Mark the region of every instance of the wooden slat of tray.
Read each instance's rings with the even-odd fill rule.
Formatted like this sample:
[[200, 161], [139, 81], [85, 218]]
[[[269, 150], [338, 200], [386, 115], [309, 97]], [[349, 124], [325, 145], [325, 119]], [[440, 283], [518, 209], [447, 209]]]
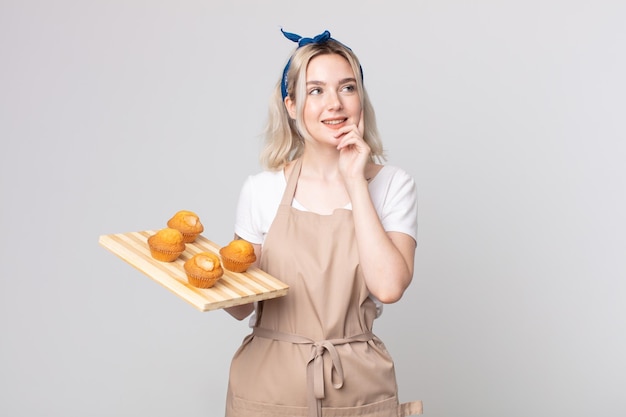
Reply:
[[144, 231], [104, 235], [99, 236], [99, 243], [104, 247], [201, 311], [208, 311], [283, 296], [288, 292], [288, 286], [276, 278], [257, 268], [251, 267], [246, 272], [240, 273], [224, 270], [224, 274], [213, 287], [206, 289], [197, 288], [189, 284], [183, 268], [184, 262], [197, 253], [207, 251], [219, 255], [220, 246], [200, 235], [195, 242], [186, 244], [186, 249], [175, 262], [162, 262], [152, 258], [146, 239], [157, 231], [150, 230]]

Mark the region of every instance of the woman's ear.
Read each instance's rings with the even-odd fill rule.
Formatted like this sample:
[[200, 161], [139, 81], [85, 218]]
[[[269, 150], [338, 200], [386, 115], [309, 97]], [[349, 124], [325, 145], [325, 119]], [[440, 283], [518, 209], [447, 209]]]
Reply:
[[284, 104], [290, 118], [295, 120], [296, 118], [296, 106], [295, 102], [290, 98], [292, 97], [286, 96], [284, 100]]

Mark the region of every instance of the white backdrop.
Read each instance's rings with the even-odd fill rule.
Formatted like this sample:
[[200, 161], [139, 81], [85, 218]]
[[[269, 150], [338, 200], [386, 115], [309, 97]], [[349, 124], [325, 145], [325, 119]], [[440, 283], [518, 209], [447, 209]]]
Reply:
[[99, 235], [158, 228], [178, 209], [196, 210], [206, 225], [205, 236], [222, 245], [232, 238], [233, 210], [244, 177], [260, 170], [257, 160], [268, 97], [294, 44], [281, 37], [279, 27], [310, 37], [326, 29], [360, 55], [390, 162], [414, 174], [419, 188], [419, 238], [414, 282], [401, 301], [387, 307], [374, 328], [395, 357], [401, 401], [423, 399], [427, 417], [626, 416], [626, 219], [626, 125], [626, 4], [622, 1], [337, 1], [85, 1], [1, 0], [0, 13], [0, 415], [10, 417], [223, 416], [229, 361], [249, 328], [221, 311], [199, 312], [98, 245]]

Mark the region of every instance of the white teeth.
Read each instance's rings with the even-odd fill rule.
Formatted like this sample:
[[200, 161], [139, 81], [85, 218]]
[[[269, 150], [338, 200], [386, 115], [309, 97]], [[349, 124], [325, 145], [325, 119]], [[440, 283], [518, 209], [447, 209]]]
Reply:
[[333, 120], [331, 121], [324, 121], [323, 123], [331, 125], [333, 125], [339, 124], [345, 121], [343, 120]]

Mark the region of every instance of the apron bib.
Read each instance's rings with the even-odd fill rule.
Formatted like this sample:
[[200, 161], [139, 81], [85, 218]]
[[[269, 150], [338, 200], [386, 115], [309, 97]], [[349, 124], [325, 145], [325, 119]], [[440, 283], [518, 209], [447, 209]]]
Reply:
[[376, 313], [376, 306], [370, 297], [360, 269], [351, 210], [337, 209], [329, 216], [293, 209], [292, 203], [301, 169], [301, 159], [298, 159], [290, 176], [282, 200], [263, 246], [260, 267], [290, 285], [287, 296], [259, 302], [255, 326], [235, 354], [231, 365], [226, 408], [226, 417], [329, 417], [334, 416], [401, 417], [422, 413], [421, 401], [399, 404], [394, 364], [383, 343], [371, 332]]

